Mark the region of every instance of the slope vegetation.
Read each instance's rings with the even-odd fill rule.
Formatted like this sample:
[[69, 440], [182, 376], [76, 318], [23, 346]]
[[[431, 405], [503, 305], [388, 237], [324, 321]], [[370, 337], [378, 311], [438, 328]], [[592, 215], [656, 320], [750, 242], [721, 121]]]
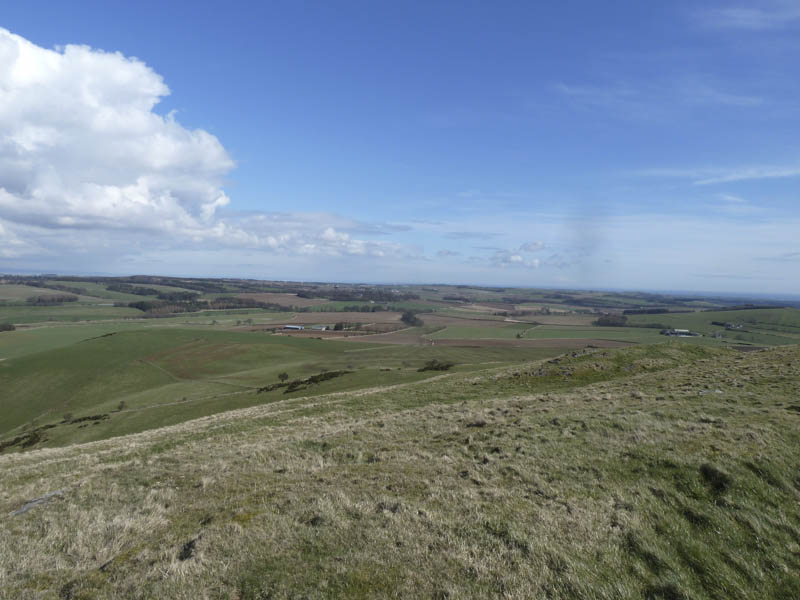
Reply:
[[428, 381], [310, 397], [289, 398], [143, 433], [81, 445], [0, 456], [0, 595], [10, 598], [472, 598], [800, 598], [800, 414], [800, 353], [795, 346], [745, 353], [672, 344], [614, 350], [589, 350], [527, 365], [474, 373], [446, 373]]

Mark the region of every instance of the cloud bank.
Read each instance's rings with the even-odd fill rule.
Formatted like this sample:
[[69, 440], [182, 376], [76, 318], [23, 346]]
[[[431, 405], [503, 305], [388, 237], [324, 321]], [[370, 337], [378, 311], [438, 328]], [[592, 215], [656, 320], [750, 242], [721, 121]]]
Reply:
[[159, 115], [154, 109], [170, 91], [160, 75], [138, 59], [79, 45], [47, 50], [0, 27], [0, 244], [3, 258], [57, 255], [125, 245], [131, 251], [138, 245], [158, 244], [162, 249], [192, 246], [256, 249], [273, 254], [382, 257], [401, 250], [396, 244], [355, 239], [350, 232], [335, 229], [335, 225], [381, 234], [394, 231], [391, 225], [369, 225], [329, 215], [270, 213], [225, 216], [221, 210], [230, 203], [222, 182], [236, 164], [217, 138], [204, 130], [183, 127], [173, 114]]

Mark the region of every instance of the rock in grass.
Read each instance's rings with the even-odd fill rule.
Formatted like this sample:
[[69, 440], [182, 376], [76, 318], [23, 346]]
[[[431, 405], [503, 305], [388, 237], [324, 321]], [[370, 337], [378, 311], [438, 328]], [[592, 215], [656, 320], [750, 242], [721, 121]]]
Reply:
[[37, 506], [45, 503], [56, 497], [63, 497], [64, 493], [64, 490], [55, 490], [35, 499], [28, 501], [19, 508], [11, 513], [11, 516], [17, 516], [25, 513]]

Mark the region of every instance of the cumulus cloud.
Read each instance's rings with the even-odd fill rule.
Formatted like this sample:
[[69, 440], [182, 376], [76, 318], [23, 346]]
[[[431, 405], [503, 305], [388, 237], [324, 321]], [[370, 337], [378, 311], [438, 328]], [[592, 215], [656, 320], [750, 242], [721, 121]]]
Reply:
[[223, 180], [236, 164], [217, 138], [204, 130], [184, 128], [173, 114], [161, 115], [153, 110], [170, 91], [160, 75], [140, 60], [79, 45], [47, 50], [0, 27], [0, 239], [5, 257], [51, 253], [56, 249], [126, 245], [131, 249], [146, 239], [166, 250], [196, 245], [253, 249], [285, 254], [339, 256], [384, 256], [402, 251], [397, 244], [353, 239], [354, 233], [387, 235], [408, 228], [401, 225], [363, 223], [331, 215], [311, 215], [279, 213], [224, 214], [230, 200], [223, 188]]
[[539, 251], [545, 248], [544, 242], [540, 241], [529, 242], [521, 245], [519, 251], [522, 252], [527, 252], [531, 253]]
[[0, 217], [6, 220], [49, 228], [140, 228], [195, 235], [211, 222], [217, 209], [230, 202], [220, 185], [223, 177], [235, 166], [232, 159], [214, 136], [202, 130], [190, 130], [181, 126], [172, 115], [163, 117], [152, 110], [169, 91], [161, 77], [140, 60], [72, 44], [58, 51], [43, 48], [0, 28]]
[[525, 258], [518, 252], [506, 250], [497, 250], [490, 258], [490, 263], [496, 267], [519, 267], [538, 268], [542, 262], [537, 258]]

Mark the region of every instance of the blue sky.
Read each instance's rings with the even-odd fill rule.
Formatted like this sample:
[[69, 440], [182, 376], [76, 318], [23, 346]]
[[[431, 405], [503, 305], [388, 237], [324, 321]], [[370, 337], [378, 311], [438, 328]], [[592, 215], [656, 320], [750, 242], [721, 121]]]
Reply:
[[0, 176], [0, 272], [27, 271], [239, 276], [271, 279], [504, 284], [536, 286], [800, 293], [800, 141], [800, 60], [800, 3], [776, 0], [760, 2], [566, 2], [550, 4], [526, 2], [225, 2], [28, 2], [4, 7], [0, 20]]

